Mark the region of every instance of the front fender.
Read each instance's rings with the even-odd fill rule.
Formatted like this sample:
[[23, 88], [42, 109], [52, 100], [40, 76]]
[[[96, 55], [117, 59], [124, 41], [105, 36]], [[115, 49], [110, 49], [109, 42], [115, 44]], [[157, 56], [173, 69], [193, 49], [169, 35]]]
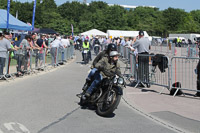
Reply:
[[117, 86], [112, 87], [115, 89], [118, 95], [123, 95], [123, 89], [122, 88], [118, 86]]

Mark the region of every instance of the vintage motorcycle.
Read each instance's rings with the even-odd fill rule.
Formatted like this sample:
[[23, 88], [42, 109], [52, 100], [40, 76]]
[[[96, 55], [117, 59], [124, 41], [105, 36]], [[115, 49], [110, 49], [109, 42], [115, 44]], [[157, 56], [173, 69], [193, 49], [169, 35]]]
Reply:
[[[77, 94], [77, 95], [80, 99], [80, 106], [94, 105], [96, 107], [96, 111], [98, 115], [103, 116], [108, 116], [112, 113], [113, 113], [119, 104], [121, 99], [121, 97], [123, 94], [123, 88], [127, 86], [126, 85], [124, 78], [120, 77], [119, 78], [116, 74], [114, 77], [110, 78], [103, 79], [103, 80], [99, 85], [93, 92], [89, 98], [85, 97], [84, 93], [85, 93], [87, 89], [82, 92], [81, 94]], [[89, 87], [91, 83], [88, 83], [88, 87]]]

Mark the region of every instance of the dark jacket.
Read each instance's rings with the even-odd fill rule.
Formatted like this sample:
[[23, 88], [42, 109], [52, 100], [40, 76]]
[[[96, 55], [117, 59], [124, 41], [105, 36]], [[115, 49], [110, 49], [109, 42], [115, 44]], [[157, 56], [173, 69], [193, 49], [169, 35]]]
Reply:
[[94, 43], [93, 45], [97, 44], [100, 45], [100, 43], [98, 39], [96, 39], [95, 38]]
[[111, 77], [115, 75], [115, 74], [121, 77], [122, 76], [121, 73], [120, 69], [120, 65], [117, 61], [117, 63], [112, 63], [110, 59], [108, 58], [110, 57], [104, 57], [95, 65], [95, 69], [96, 67], [100, 72], [102, 74], [103, 78]]
[[156, 54], [152, 59], [152, 66], [156, 66], [154, 67], [158, 66], [159, 70], [160, 68], [161, 73], [165, 72], [165, 69], [168, 68], [168, 61], [167, 57], [164, 56], [166, 55], [160, 54]]
[[108, 53], [107, 55], [106, 50], [105, 50], [101, 52], [96, 56], [96, 57], [93, 62], [91, 67], [93, 68], [96, 64], [97, 63], [104, 57], [108, 57]]

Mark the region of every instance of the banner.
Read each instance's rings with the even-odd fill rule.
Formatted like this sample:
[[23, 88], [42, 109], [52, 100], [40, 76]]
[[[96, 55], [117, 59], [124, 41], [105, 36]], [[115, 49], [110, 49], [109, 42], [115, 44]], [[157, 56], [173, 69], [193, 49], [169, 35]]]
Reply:
[[72, 34], [72, 38], [73, 36], [73, 25], [71, 23]]
[[32, 24], [32, 30], [34, 30], [34, 25], [35, 17], [36, 5], [36, 0], [34, 0], [33, 11]]
[[7, 0], [7, 30], [9, 27], [9, 17], [10, 5], [10, 0]]

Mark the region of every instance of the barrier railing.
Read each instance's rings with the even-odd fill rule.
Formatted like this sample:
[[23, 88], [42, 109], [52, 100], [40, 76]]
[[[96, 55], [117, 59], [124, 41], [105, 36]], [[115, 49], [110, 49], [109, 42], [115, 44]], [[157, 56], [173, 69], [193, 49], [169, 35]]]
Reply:
[[[200, 87], [198, 91], [196, 88], [197, 88], [197, 75], [198, 71], [197, 70], [197, 66], [199, 62], [200, 59], [199, 58], [195, 58], [179, 57], [173, 57], [171, 60], [171, 88], [177, 88], [176, 92], [174, 93], [174, 97], [177, 94], [178, 90], [184, 90], [191, 91], [200, 92]], [[172, 86], [172, 84], [177, 83], [178, 82], [182, 85], [180, 86]]]
[[151, 46], [150, 52], [156, 54], [162, 53], [163, 54], [170, 56], [174, 56], [176, 53], [176, 48], [174, 43], [170, 43], [160, 44], [156, 43], [152, 45]]
[[[169, 62], [169, 58], [165, 56], [154, 55], [144, 54], [139, 54], [137, 57], [136, 55], [131, 53], [131, 74], [137, 82], [135, 86], [136, 87], [139, 85], [150, 87], [150, 85], [156, 85], [164, 87], [168, 89], [170, 89], [170, 72], [169, 67], [170, 69]], [[164, 88], [163, 88], [161, 92], [160, 92], [161, 94]]]
[[0, 59], [0, 66], [2, 73], [2, 75], [0, 72], [0, 79], [4, 79], [8, 81], [7, 79], [10, 78], [15, 79], [13, 78], [16, 74], [16, 76], [20, 76], [26, 74], [31, 74], [36, 73], [40, 70], [44, 71], [49, 70], [49, 67], [47, 66], [56, 66], [60, 63], [63, 63], [65, 60], [66, 58], [66, 61], [70, 59], [71, 59], [74, 54], [73, 47], [70, 47], [59, 50], [59, 48], [55, 48], [53, 52], [53, 48], [50, 48], [50, 53], [48, 53], [49, 50], [45, 48], [39, 49], [20, 49], [16, 51], [9, 52], [5, 51], [1, 51], [3, 52], [7, 55], [6, 56], [5, 60]]
[[[177, 94], [178, 90], [186, 90], [191, 91], [200, 92], [200, 81], [197, 80], [197, 74], [200, 69], [196, 68], [200, 58], [197, 58], [198, 56], [199, 49], [197, 45], [190, 45], [190, 46], [178, 48], [174, 47], [173, 46], [175, 55], [171, 54], [166, 55], [166, 50], [164, 53], [160, 53], [161, 51], [149, 55], [147, 54], [141, 54], [137, 55], [127, 50], [126, 47], [117, 47], [124, 50], [118, 50], [121, 51], [122, 59], [125, 59], [126, 66], [125, 71], [129, 69], [128, 78], [129, 81], [131, 76], [137, 83], [136, 83], [135, 87], [141, 84], [145, 86], [146, 83], [147, 87], [150, 85], [155, 85], [162, 86], [163, 88], [160, 93], [166, 88], [167, 88], [170, 92], [172, 88], [178, 88], [174, 94], [174, 96]], [[178, 82], [182, 83], [181, 84], [181, 88], [180, 86], [176, 87], [173, 84]], [[197, 84], [198, 86], [197, 81], [199, 82], [199, 88], [197, 91]], [[184, 56], [186, 57], [180, 57], [182, 56], [180, 55]], [[199, 62], [199, 66], [200, 68], [200, 64]], [[200, 79], [200, 75], [199, 73], [199, 77]], [[185, 50], [185, 52], [182, 51]]]

